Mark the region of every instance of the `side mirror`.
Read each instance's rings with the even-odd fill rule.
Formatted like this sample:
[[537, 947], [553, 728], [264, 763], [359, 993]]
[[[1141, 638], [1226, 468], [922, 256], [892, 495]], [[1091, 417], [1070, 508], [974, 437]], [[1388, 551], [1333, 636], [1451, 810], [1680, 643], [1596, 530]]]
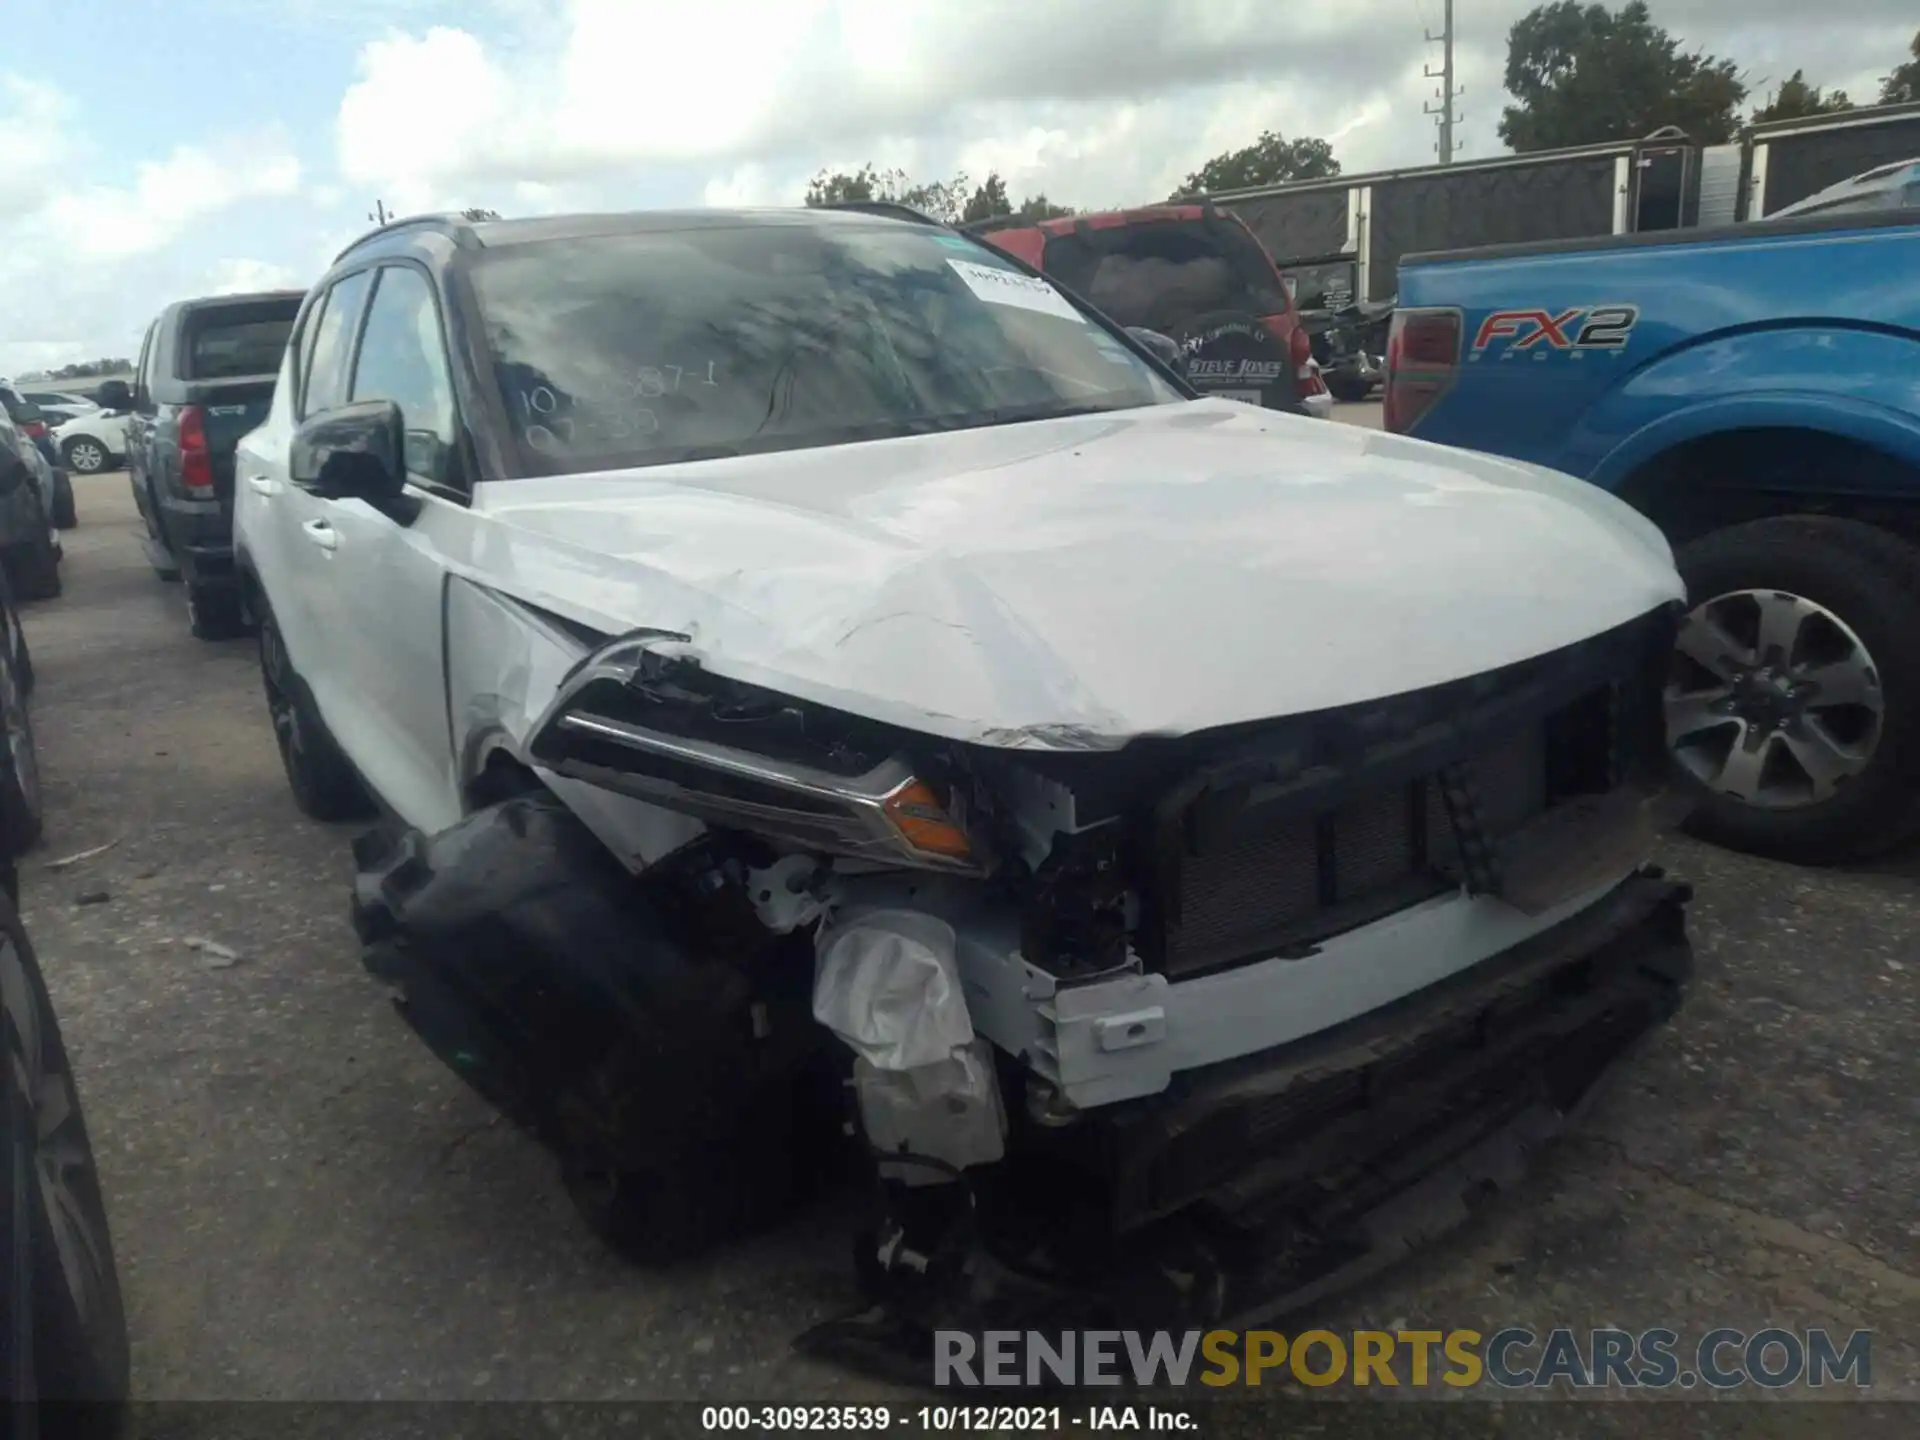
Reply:
[[1144, 327], [1128, 327], [1128, 333], [1135, 341], [1150, 352], [1164, 364], [1178, 373], [1184, 373], [1184, 356], [1180, 346], [1168, 336]]
[[111, 412], [125, 412], [131, 410], [133, 403], [132, 393], [128, 385], [123, 381], [113, 380], [102, 383], [96, 391], [96, 400], [102, 409]]
[[310, 417], [294, 433], [289, 460], [289, 475], [292, 483], [329, 499], [359, 498], [378, 506], [401, 498], [406, 476], [403, 420], [399, 407], [391, 400], [371, 400], [342, 406]]

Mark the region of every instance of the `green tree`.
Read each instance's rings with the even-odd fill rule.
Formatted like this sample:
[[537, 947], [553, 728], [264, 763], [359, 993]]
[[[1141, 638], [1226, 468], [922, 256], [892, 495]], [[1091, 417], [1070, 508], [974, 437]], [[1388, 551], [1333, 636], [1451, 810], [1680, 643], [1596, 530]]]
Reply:
[[804, 202], [808, 206], [817, 207], [835, 204], [868, 203], [897, 200], [907, 178], [898, 170], [881, 171], [869, 163], [852, 172], [830, 172], [824, 169], [818, 172], [809, 183]]
[[1023, 220], [1033, 223], [1046, 220], [1068, 217], [1076, 213], [1075, 208], [1051, 202], [1045, 194], [1041, 193], [1024, 199], [1013, 211]]
[[1910, 47], [1911, 59], [1895, 68], [1892, 73], [1883, 78], [1880, 102], [1886, 104], [1920, 102], [1920, 32], [1916, 32]]
[[1826, 93], [1806, 83], [1803, 71], [1796, 70], [1780, 87], [1767, 104], [1755, 111], [1752, 119], [1756, 122], [1809, 117], [1849, 110], [1855, 108], [1844, 91], [1836, 90]]
[[1295, 181], [1334, 177], [1341, 172], [1327, 141], [1309, 136], [1289, 141], [1270, 129], [1248, 146], [1216, 156], [1187, 178], [1170, 199], [1175, 200], [1197, 194], [1210, 194]]
[[496, 221], [502, 218], [498, 211], [481, 207], [469, 207], [461, 212], [462, 218], [470, 222]]
[[908, 185], [897, 197], [900, 202], [944, 222], [951, 224], [959, 223], [968, 204], [968, 178], [962, 173], [947, 181], [937, 181]]
[[1003, 180], [996, 171], [990, 171], [986, 178], [968, 200], [962, 212], [961, 221], [968, 223], [1006, 215], [1014, 210]]
[[964, 172], [947, 181], [916, 183], [901, 169], [882, 170], [869, 163], [853, 171], [818, 171], [809, 183], [803, 202], [811, 207], [855, 203], [894, 203], [906, 205], [947, 223], [958, 224], [1014, 213], [1031, 222], [1074, 214], [1071, 208], [1050, 202], [1044, 194], [1026, 198], [1017, 205], [1011, 202], [1004, 180], [994, 171], [979, 186], [972, 186]]
[[1748, 92], [1735, 63], [1682, 49], [1680, 41], [1652, 22], [1645, 0], [1632, 0], [1616, 13], [1599, 3], [1555, 0], [1532, 11], [1511, 27], [1505, 87], [1520, 103], [1504, 108], [1499, 137], [1516, 152], [1643, 138], [1663, 126], [1677, 126], [1697, 143], [1716, 144], [1733, 140], [1739, 128], [1738, 109]]
[[967, 177], [962, 174], [949, 181], [915, 183], [900, 169], [881, 170], [869, 162], [853, 172], [818, 171], [810, 182], [803, 201], [807, 206], [859, 203], [896, 203], [910, 206], [949, 223], [958, 220], [967, 202]]

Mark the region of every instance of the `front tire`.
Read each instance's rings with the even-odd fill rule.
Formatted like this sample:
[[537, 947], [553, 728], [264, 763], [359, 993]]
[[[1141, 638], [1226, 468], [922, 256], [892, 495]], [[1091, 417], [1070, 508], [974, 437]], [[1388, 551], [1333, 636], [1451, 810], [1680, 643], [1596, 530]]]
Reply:
[[0, 1100], [8, 1111], [10, 1190], [19, 1215], [0, 1240], [10, 1246], [7, 1294], [0, 1301], [0, 1317], [11, 1335], [30, 1336], [31, 1382], [38, 1397], [38, 1431], [45, 1435], [103, 1440], [117, 1430], [129, 1391], [130, 1363], [124, 1305], [96, 1163], [69, 1060], [34, 951], [11, 903], [0, 897], [0, 1039], [7, 1049], [0, 1070]]
[[291, 792], [299, 809], [310, 818], [327, 823], [372, 817], [374, 810], [362, 784], [319, 716], [291, 663], [271, 614], [261, 614], [258, 625], [260, 663], [269, 714]]
[[70, 477], [65, 470], [56, 474], [51, 518], [56, 529], [69, 530], [77, 527], [77, 511]]
[[44, 811], [37, 754], [27, 701], [32, 683], [30, 670], [23, 672], [24, 640], [17, 651], [11, 644], [0, 652], [0, 859], [9, 860], [30, 850], [41, 837]]
[[1829, 517], [1778, 517], [1727, 528], [1683, 546], [1677, 558], [1693, 607], [1683, 625], [1667, 697], [1668, 737], [1680, 780], [1699, 800], [1687, 828], [1700, 837], [1739, 851], [1811, 865], [1872, 857], [1908, 838], [1920, 812], [1920, 676], [1920, 551], [1877, 527]]
[[50, 532], [38, 532], [32, 541], [13, 547], [8, 553], [5, 561], [11, 593], [20, 600], [35, 601], [56, 598], [61, 594], [60, 556]]

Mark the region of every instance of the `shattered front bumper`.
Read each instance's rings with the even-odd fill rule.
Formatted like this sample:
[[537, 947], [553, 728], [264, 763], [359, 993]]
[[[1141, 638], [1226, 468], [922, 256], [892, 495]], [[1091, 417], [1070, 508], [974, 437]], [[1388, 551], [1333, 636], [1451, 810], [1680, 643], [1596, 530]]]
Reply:
[[[1519, 1181], [1533, 1152], [1579, 1116], [1609, 1071], [1679, 1008], [1693, 970], [1683, 913], [1691, 891], [1650, 869], [1624, 881], [1600, 902], [1467, 971], [1329, 1031], [1241, 1059], [1182, 1073], [1163, 1094], [1098, 1108], [1075, 1124], [1051, 1129], [1016, 1111], [1006, 1162], [978, 1184], [979, 1240], [964, 1283], [893, 1298], [894, 1359], [907, 1359], [932, 1329], [1069, 1328], [1118, 1319], [1143, 1328], [1243, 1327], [1303, 1308], [1379, 1270], [1465, 1221], [1479, 1202]], [[865, 1341], [825, 1326], [803, 1344], [855, 1363], [871, 1362]]]

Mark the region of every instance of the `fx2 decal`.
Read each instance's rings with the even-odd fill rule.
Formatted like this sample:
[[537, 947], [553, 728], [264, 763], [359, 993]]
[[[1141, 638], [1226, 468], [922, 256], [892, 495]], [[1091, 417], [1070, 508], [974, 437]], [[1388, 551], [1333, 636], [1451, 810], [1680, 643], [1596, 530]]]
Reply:
[[1468, 358], [1477, 362], [1497, 347], [1500, 360], [1507, 360], [1526, 353], [1539, 360], [1556, 353], [1582, 358], [1591, 353], [1619, 353], [1627, 347], [1641, 312], [1635, 305], [1605, 305], [1592, 307], [1573, 307], [1557, 313], [1543, 309], [1512, 309], [1488, 313], [1476, 335]]

